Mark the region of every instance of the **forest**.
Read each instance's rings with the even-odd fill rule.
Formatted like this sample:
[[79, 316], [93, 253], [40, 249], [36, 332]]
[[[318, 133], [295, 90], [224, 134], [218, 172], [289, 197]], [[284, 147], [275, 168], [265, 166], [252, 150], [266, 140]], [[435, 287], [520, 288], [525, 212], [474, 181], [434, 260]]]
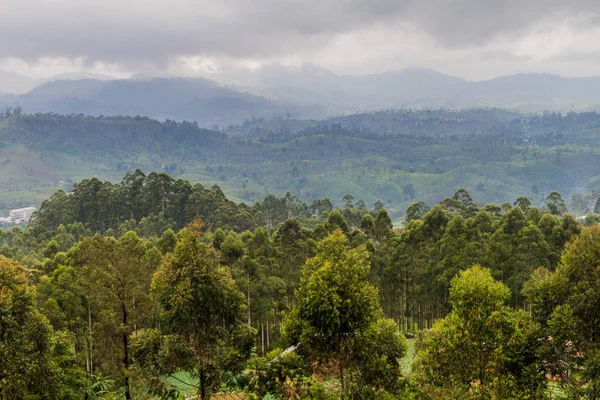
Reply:
[[435, 204], [452, 195], [463, 186], [483, 204], [511, 202], [524, 195], [536, 206], [545, 205], [545, 197], [553, 190], [560, 191], [575, 217], [583, 217], [589, 210], [582, 208], [580, 199], [590, 190], [600, 190], [600, 115], [594, 112], [525, 114], [497, 109], [431, 110], [387, 110], [342, 116], [323, 120], [298, 120], [288, 116], [270, 119], [250, 118], [242, 124], [203, 130], [194, 122], [159, 121], [144, 117], [29, 114], [20, 109], [9, 110], [0, 117], [0, 213], [27, 205], [36, 206], [59, 189], [69, 192], [73, 183], [90, 177], [117, 182], [125, 173], [137, 170], [165, 172], [174, 177], [211, 186], [217, 184], [230, 199], [251, 204], [270, 194], [283, 197], [289, 191], [307, 203], [329, 196], [335, 206], [344, 208], [343, 195], [350, 193], [370, 204], [381, 200], [395, 224], [401, 224], [408, 205], [419, 200]]
[[17, 227], [0, 232], [0, 399], [11, 399], [411, 399], [600, 399], [600, 196], [592, 189], [577, 198], [577, 207], [588, 215], [575, 219], [559, 191], [548, 191], [538, 206], [524, 195], [505, 203], [481, 205], [465, 187], [436, 203], [418, 200], [417, 194], [404, 212], [403, 226], [394, 226], [383, 201], [370, 202], [349, 192], [340, 198], [315, 198], [307, 202], [289, 192], [282, 196], [270, 194], [252, 203], [231, 201], [217, 185], [204, 185], [158, 172], [133, 171], [116, 184], [93, 177], [72, 183], [72, 191], [59, 190], [43, 202], [25, 229]]

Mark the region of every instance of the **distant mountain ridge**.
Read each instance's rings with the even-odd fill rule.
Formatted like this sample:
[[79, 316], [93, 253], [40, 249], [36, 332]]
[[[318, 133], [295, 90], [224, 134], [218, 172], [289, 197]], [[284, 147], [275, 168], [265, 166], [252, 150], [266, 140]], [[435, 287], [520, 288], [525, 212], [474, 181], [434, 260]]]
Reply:
[[[204, 127], [223, 126], [243, 121], [259, 115], [271, 118], [285, 115], [289, 112], [296, 112], [293, 105], [286, 105], [265, 97], [233, 90], [203, 78], [155, 78], [148, 80], [120, 80], [102, 81], [89, 79], [77, 80], [62, 80], [45, 83], [22, 95], [9, 95], [0, 97], [0, 105], [5, 106], [19, 105], [29, 113], [53, 112], [62, 114], [111, 115], [150, 116], [151, 118], [196, 121]], [[308, 111], [302, 110], [302, 115], [307, 115]]]
[[44, 83], [21, 95], [0, 95], [0, 107], [21, 105], [26, 112], [82, 113], [92, 115], [139, 115], [162, 119], [197, 121], [202, 127], [226, 126], [261, 117], [268, 119], [291, 116], [297, 118], [324, 118], [374, 110], [395, 109], [498, 107], [528, 112], [557, 111], [584, 111], [600, 109], [600, 77], [568, 78], [555, 75], [531, 73], [510, 75], [478, 82], [470, 81], [429, 69], [406, 69], [362, 76], [340, 75], [308, 62], [300, 67], [287, 67], [276, 64], [268, 65], [256, 70], [225, 70], [212, 76], [214, 80], [203, 78], [152, 78], [150, 74], [139, 73], [128, 79], [112, 80], [107, 76], [97, 76], [84, 73], [58, 76], [58, 80]]
[[55, 75], [45, 78], [34, 79], [15, 72], [0, 71], [0, 94], [24, 94], [47, 82], [58, 81], [71, 81], [88, 79], [101, 80], [101, 81], [116, 80], [117, 78], [109, 75], [82, 71]]
[[[295, 100], [305, 102], [310, 99], [320, 98], [333, 108], [337, 105], [342, 111], [362, 111], [392, 108], [433, 108], [494, 107], [509, 108], [539, 112], [544, 110], [569, 111], [574, 108], [580, 111], [599, 108], [600, 100], [600, 77], [567, 78], [556, 75], [541, 73], [524, 73], [504, 76], [482, 81], [471, 81], [432, 70], [419, 68], [391, 71], [363, 76], [339, 75], [311, 64], [307, 64], [300, 67], [282, 68], [270, 67], [256, 73], [261, 76], [257, 82], [265, 95], [293, 102], [294, 96], [303, 95]], [[267, 85], [268, 81], [276, 84]]]
[[0, 71], [0, 94], [18, 94], [27, 92], [34, 88], [40, 84], [36, 80], [23, 75], [17, 73], [4, 71]]

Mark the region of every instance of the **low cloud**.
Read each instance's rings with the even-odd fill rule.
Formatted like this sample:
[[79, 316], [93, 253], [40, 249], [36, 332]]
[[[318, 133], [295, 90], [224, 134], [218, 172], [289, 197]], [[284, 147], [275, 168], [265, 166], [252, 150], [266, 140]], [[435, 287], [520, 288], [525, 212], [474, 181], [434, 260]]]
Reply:
[[596, 1], [585, 0], [562, 1], [550, 0], [507, 1], [471, 0], [329, 0], [220, 0], [123, 1], [7, 0], [0, 4], [0, 52], [4, 57], [0, 62], [0, 68], [16, 69], [20, 62], [22, 71], [43, 75], [45, 69], [51, 72], [63, 72], [68, 66], [120, 74], [142, 70], [209, 73], [225, 65], [254, 66], [272, 62], [297, 63], [309, 61], [346, 73], [366, 73], [417, 65], [441, 69], [467, 77], [482, 78], [489, 71], [489, 59], [495, 59], [494, 70], [512, 72], [531, 69], [545, 63], [548, 72], [560, 72], [567, 64], [571, 67], [562, 74], [583, 74], [592, 69], [590, 62], [568, 63], [565, 59], [571, 54], [591, 58], [600, 52], [600, 27]]

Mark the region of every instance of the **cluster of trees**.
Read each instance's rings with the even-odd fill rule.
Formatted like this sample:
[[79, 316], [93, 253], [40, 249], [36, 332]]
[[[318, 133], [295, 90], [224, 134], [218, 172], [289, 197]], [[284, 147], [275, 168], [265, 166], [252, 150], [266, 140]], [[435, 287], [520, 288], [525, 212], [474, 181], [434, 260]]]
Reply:
[[[127, 173], [120, 183], [104, 182], [94, 177], [74, 184], [70, 193], [59, 190], [49, 199], [43, 202], [40, 208], [33, 217], [30, 225], [35, 231], [54, 232], [58, 226], [80, 223], [95, 233], [113, 233], [136, 229], [143, 237], [158, 236], [167, 228], [180, 229], [196, 218], [201, 218], [209, 230], [219, 228], [241, 232], [259, 227], [273, 227], [290, 218], [298, 218], [311, 227], [324, 218], [335, 208], [329, 198], [315, 199], [309, 204], [288, 193], [281, 198], [269, 193], [263, 201], [249, 205], [242, 203], [238, 204], [228, 199], [217, 185], [207, 188], [198, 183], [193, 185], [187, 180], [175, 179], [166, 173], [151, 172], [148, 176], [138, 169], [133, 173]], [[354, 204], [352, 195], [348, 194], [342, 199], [346, 206], [343, 210], [344, 217], [354, 226], [358, 226], [363, 215], [369, 214], [375, 217], [377, 212], [383, 208], [382, 201], [376, 201], [371, 211], [361, 198]]]
[[225, 135], [215, 131], [199, 128], [197, 123], [184, 121], [180, 122], [169, 120], [163, 122], [146, 117], [114, 116], [101, 116], [97, 117], [80, 114], [63, 115], [51, 113], [21, 114], [19, 107], [6, 115], [7, 123], [2, 132], [5, 139], [16, 141], [35, 149], [52, 150], [62, 150], [66, 148], [77, 154], [100, 153], [106, 151], [112, 151], [121, 154], [127, 147], [130, 151], [135, 148], [149, 148], [158, 153], [165, 153], [162, 143], [171, 141], [171, 150], [179, 149], [185, 146], [197, 147], [202, 146], [210, 147], [216, 143], [228, 139]]
[[0, 112], [0, 121], [10, 118], [12, 116], [17, 116], [21, 115], [23, 109], [19, 106], [16, 107], [9, 107], [5, 108], [4, 113]]
[[[406, 227], [396, 231], [381, 202], [371, 210], [350, 195], [343, 196], [344, 208], [334, 208], [327, 198], [308, 205], [290, 196], [270, 197], [252, 206], [238, 205], [226, 199], [217, 187], [208, 189], [160, 174], [135, 172], [116, 185], [92, 179], [76, 184], [72, 195], [58, 192], [43, 205], [29, 227], [0, 233], [0, 398], [174, 398], [192, 392], [205, 399], [218, 390], [241, 391], [262, 398], [430, 398], [545, 398], [551, 394], [545, 374], [559, 379], [563, 392], [592, 399], [600, 396], [600, 347], [598, 301], [600, 290], [600, 227], [583, 227], [568, 213], [559, 192], [549, 194], [546, 207], [538, 208], [522, 196], [512, 204], [479, 206], [463, 188], [431, 209], [422, 201], [409, 206]], [[411, 374], [402, 360], [410, 349], [404, 334], [420, 332]], [[253, 223], [236, 225], [245, 218]]]
[[577, 193], [573, 194], [570, 204], [570, 208], [574, 213], [587, 216], [591, 214], [600, 214], [600, 195], [595, 189], [590, 189], [584, 195]]

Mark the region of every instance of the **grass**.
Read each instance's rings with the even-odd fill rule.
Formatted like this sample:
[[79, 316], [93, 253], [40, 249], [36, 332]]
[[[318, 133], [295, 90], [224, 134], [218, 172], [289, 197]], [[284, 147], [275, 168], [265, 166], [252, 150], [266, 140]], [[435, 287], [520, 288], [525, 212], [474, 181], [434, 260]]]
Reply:
[[57, 186], [47, 186], [26, 191], [0, 192], [0, 216], [8, 216], [8, 212], [12, 209], [31, 206], [38, 207], [44, 200], [48, 198], [61, 187]]
[[193, 376], [189, 372], [181, 371], [175, 373], [168, 378], [167, 377], [167, 382], [173, 386], [177, 389], [179, 393], [187, 397], [196, 394], [196, 388], [198, 384]]
[[412, 364], [417, 355], [416, 346], [416, 339], [407, 339], [408, 346], [407, 351], [405, 355], [402, 359], [402, 372], [405, 376], [409, 375], [412, 371]]

